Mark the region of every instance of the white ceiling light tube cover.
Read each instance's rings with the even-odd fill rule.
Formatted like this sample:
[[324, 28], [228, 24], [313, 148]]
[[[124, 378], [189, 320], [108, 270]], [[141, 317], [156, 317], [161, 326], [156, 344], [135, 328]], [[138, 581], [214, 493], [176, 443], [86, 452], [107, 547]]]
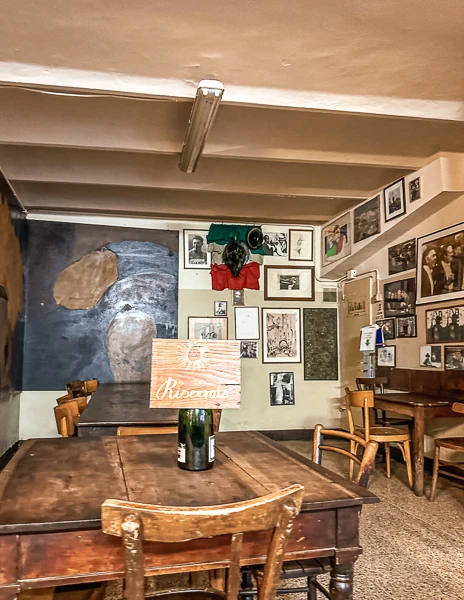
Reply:
[[207, 137], [212, 125], [224, 91], [224, 86], [220, 81], [214, 80], [202, 80], [199, 84], [189, 120], [189, 124], [182, 150], [180, 160], [179, 169], [187, 173], [191, 173], [195, 171], [199, 159], [202, 153]]

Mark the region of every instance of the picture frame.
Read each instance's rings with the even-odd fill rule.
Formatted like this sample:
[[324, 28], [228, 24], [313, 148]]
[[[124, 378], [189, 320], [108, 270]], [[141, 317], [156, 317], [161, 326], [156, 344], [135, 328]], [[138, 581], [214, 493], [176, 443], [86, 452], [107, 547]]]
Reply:
[[416, 249], [417, 262], [416, 267], [417, 291], [416, 303], [419, 305], [464, 299], [464, 223], [457, 224], [417, 238]]
[[338, 292], [337, 288], [323, 288], [323, 302], [326, 303], [336, 303], [337, 301], [337, 292]]
[[409, 316], [396, 317], [396, 325], [397, 329], [396, 334], [397, 339], [408, 338], [413, 338], [417, 337], [417, 324], [416, 315], [409, 315]]
[[396, 367], [396, 345], [389, 345], [387, 346], [377, 347], [377, 355], [376, 353], [377, 361], [377, 367], [389, 367], [393, 368]]
[[404, 182], [404, 178], [403, 178], [396, 181], [385, 188], [384, 189], [384, 200], [385, 222], [388, 222], [401, 216], [406, 214], [405, 187]]
[[445, 371], [464, 371], [464, 346], [444, 346], [444, 367]]
[[294, 381], [294, 372], [269, 372], [270, 396], [270, 402], [271, 406], [286, 406], [295, 404]]
[[332, 263], [342, 259], [351, 254], [351, 219], [350, 212], [346, 212], [330, 222], [322, 228], [321, 237], [322, 251], [322, 266], [324, 267]]
[[188, 316], [188, 339], [194, 339], [205, 340], [209, 339], [220, 340], [228, 340], [228, 317], [200, 317]]
[[241, 340], [240, 345], [240, 358], [247, 359], [258, 359], [258, 341]]
[[301, 308], [262, 308], [261, 316], [262, 338], [262, 363], [301, 363]]
[[264, 253], [264, 256], [272, 256], [276, 258], [287, 258], [288, 254], [288, 232], [271, 230], [268, 231], [263, 228], [263, 238], [262, 249]]
[[384, 341], [387, 341], [396, 339], [396, 333], [395, 318], [388, 318], [384, 319], [380, 319], [376, 321], [376, 324], [382, 329]]
[[421, 179], [421, 177], [417, 177], [409, 181], [409, 198], [410, 202], [413, 202], [422, 198]]
[[234, 308], [235, 314], [235, 339], [240, 340], [259, 340], [260, 336], [259, 323], [259, 307], [242, 307], [238, 306]]
[[420, 347], [420, 367], [434, 368], [441, 369], [442, 365], [442, 346], [436, 346], [426, 345]]
[[426, 344], [449, 343], [455, 343], [464, 342], [464, 305], [456, 305], [443, 308], [426, 309], [425, 314]]
[[294, 301], [315, 301], [315, 270], [314, 266], [286, 266], [266, 265], [264, 268], [264, 300]]
[[242, 289], [238, 290], [232, 290], [232, 302], [233, 306], [241, 306], [245, 305], [245, 296], [244, 291], [245, 290]]
[[211, 269], [211, 254], [207, 250], [207, 237], [208, 231], [204, 230], [188, 229], [183, 229], [184, 269]]
[[289, 244], [288, 261], [307, 261], [312, 262], [314, 259], [314, 233], [312, 229], [289, 229]]
[[414, 315], [415, 313], [415, 295], [416, 291], [415, 278], [410, 278], [384, 283], [384, 318], [403, 316]]
[[227, 301], [224, 301], [220, 300], [218, 301], [214, 301], [214, 316], [227, 316], [228, 310], [228, 305]]
[[379, 193], [362, 204], [354, 208], [354, 213], [353, 236], [355, 244], [380, 233], [381, 229], [380, 216], [380, 195]]
[[388, 275], [394, 275], [417, 268], [416, 267], [416, 239], [414, 238], [395, 245], [388, 248]]

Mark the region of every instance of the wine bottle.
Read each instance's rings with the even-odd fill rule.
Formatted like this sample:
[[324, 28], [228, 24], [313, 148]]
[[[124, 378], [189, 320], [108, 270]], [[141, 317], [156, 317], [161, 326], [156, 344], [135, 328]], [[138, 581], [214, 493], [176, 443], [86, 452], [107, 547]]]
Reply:
[[213, 425], [213, 414], [211, 409], [179, 409], [178, 438], [178, 465], [182, 470], [197, 471], [206, 470], [214, 467], [215, 449], [215, 439]]

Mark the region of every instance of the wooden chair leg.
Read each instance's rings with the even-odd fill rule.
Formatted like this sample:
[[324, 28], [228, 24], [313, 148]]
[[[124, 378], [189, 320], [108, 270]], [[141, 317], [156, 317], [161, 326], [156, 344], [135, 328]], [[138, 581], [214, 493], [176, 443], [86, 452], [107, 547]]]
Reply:
[[384, 444], [385, 449], [385, 453], [386, 467], [387, 478], [391, 478], [391, 461], [390, 450], [390, 446], [389, 442]]
[[226, 569], [216, 569], [211, 571], [210, 572], [210, 578], [211, 586], [215, 589], [220, 590], [224, 592], [226, 591]]
[[440, 454], [440, 447], [435, 443], [435, 450], [433, 468], [432, 483], [430, 495], [430, 501], [434, 501], [435, 498], [436, 488], [438, 477], [439, 462]]
[[[353, 479], [354, 469], [354, 461], [350, 459], [349, 470], [349, 479], [351, 480]], [[355, 454], [357, 449], [356, 446], [357, 446], [354, 441], [350, 440], [350, 453]]]
[[409, 485], [412, 490], [413, 486], [413, 482], [412, 465], [410, 447], [410, 442], [406, 440], [403, 444], [404, 451], [404, 455], [406, 466]]
[[307, 578], [308, 592], [308, 600], [317, 600], [317, 589], [314, 584], [314, 580], [315, 582], [317, 577], [311, 576]]

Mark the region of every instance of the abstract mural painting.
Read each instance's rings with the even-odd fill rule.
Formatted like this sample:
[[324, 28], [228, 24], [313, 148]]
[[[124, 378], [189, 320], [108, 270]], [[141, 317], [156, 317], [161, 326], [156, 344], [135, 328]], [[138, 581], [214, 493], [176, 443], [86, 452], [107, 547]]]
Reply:
[[26, 321], [23, 390], [62, 390], [67, 382], [76, 379], [98, 378], [100, 383], [117, 382], [148, 381], [150, 377], [151, 345], [152, 338], [177, 338], [178, 276], [178, 232], [55, 222], [29, 221], [26, 285]]
[[303, 308], [303, 315], [304, 359], [304, 380], [338, 380], [338, 345], [337, 308]]

